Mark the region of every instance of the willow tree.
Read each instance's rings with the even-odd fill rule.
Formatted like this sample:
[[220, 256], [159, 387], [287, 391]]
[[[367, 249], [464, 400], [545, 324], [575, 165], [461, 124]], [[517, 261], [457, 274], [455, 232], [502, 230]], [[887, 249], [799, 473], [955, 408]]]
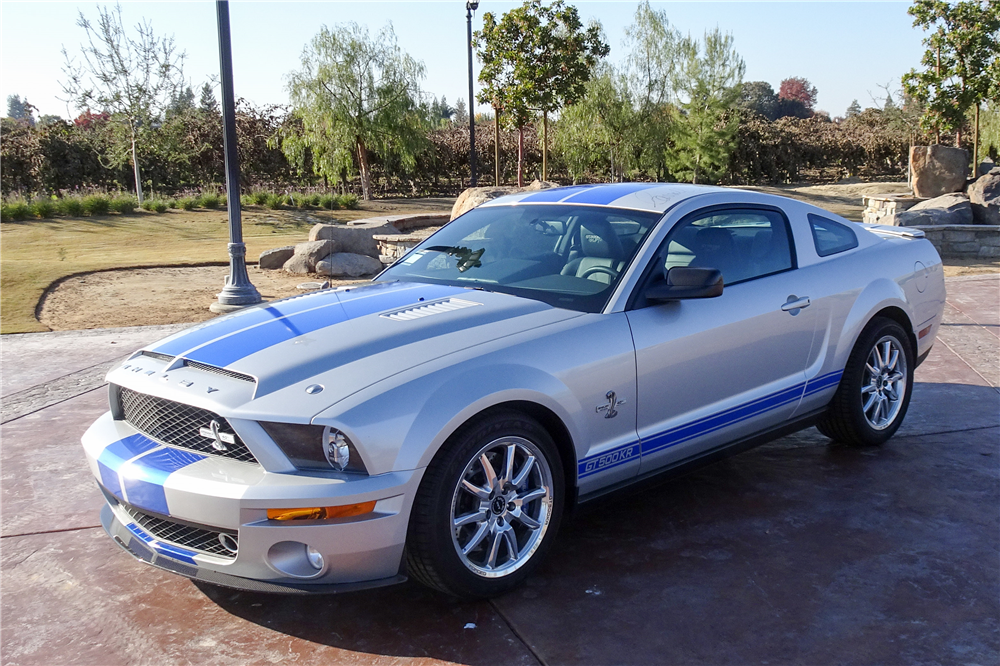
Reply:
[[173, 37], [158, 37], [147, 20], [139, 23], [131, 34], [124, 26], [120, 5], [112, 9], [98, 7], [98, 20], [94, 25], [80, 11], [76, 25], [86, 32], [87, 43], [82, 46], [79, 61], [71, 57], [63, 47], [65, 79], [62, 83], [63, 92], [80, 112], [94, 110], [109, 113], [112, 126], [116, 129], [112, 152], [109, 156], [112, 167], [119, 167], [132, 160], [137, 198], [142, 204], [143, 196], [139, 158], [139, 146], [160, 121], [166, 108], [184, 86], [183, 70], [184, 52], [177, 52]]
[[288, 76], [288, 86], [293, 112], [302, 122], [302, 132], [288, 132], [282, 138], [282, 148], [287, 157], [302, 168], [309, 153], [315, 173], [338, 183], [348, 174], [360, 173], [364, 200], [372, 197], [371, 159], [373, 154], [385, 160], [395, 160], [405, 168], [414, 169], [417, 154], [425, 147], [426, 129], [420, 103], [419, 81], [424, 77], [424, 65], [403, 52], [390, 23], [372, 39], [367, 28], [352, 22], [330, 28], [324, 26], [303, 51], [300, 69]]

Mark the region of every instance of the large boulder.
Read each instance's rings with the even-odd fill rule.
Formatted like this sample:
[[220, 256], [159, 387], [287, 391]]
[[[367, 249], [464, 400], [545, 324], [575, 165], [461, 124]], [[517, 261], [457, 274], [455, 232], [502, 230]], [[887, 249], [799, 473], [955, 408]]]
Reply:
[[315, 264], [311, 265], [305, 256], [296, 254], [287, 260], [283, 266], [284, 270], [289, 273], [303, 275], [315, 271]]
[[975, 174], [977, 178], [987, 174], [992, 170], [998, 167], [991, 158], [987, 157], [979, 165]]
[[977, 179], [968, 189], [968, 193], [975, 223], [980, 224], [1000, 225], [1000, 167], [995, 167], [986, 174]]
[[337, 251], [339, 247], [335, 241], [328, 239], [300, 243], [295, 246], [295, 255], [303, 257], [311, 270], [315, 268], [316, 263], [325, 257]]
[[969, 153], [963, 149], [939, 145], [915, 146], [910, 147], [911, 184], [914, 194], [922, 198], [932, 198], [953, 192], [958, 192], [964, 189], [969, 170]]
[[924, 201], [913, 206], [908, 210], [895, 214], [891, 223], [900, 226], [964, 225], [973, 223], [973, 213], [968, 197], [961, 193], [948, 194]]
[[393, 225], [383, 219], [349, 226], [345, 225], [317, 224], [312, 227], [309, 236], [309, 241], [331, 240], [336, 242], [338, 252], [342, 253], [361, 254], [377, 259], [379, 255], [378, 243], [371, 237], [375, 235], [383, 235], [400, 233]]
[[295, 246], [286, 246], [269, 250], [262, 252], [259, 258], [258, 267], [261, 269], [274, 270], [282, 268], [286, 261], [292, 257], [295, 251]]
[[316, 270], [319, 274], [334, 277], [359, 277], [374, 274], [382, 270], [383, 266], [380, 261], [367, 255], [341, 252], [332, 254], [317, 263]]
[[486, 202], [506, 195], [524, 191], [536, 191], [557, 186], [547, 181], [534, 180], [531, 184], [523, 188], [511, 186], [487, 187], [468, 188], [459, 195], [453, 207], [450, 219], [454, 219], [468, 211]]

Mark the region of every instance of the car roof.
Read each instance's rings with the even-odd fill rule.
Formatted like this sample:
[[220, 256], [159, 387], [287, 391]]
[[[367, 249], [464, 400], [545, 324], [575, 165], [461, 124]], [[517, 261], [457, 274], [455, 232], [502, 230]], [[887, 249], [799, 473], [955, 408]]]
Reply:
[[484, 203], [481, 207], [521, 204], [568, 204], [602, 206], [657, 212], [662, 213], [683, 200], [715, 191], [732, 191], [728, 189], [714, 186], [670, 183], [652, 183], [629, 182], [623, 183], [578, 185], [523, 192], [504, 196]]

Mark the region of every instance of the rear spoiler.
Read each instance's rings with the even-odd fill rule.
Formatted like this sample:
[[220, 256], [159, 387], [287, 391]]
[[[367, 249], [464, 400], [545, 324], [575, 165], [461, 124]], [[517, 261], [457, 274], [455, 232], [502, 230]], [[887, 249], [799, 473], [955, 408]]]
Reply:
[[924, 231], [914, 228], [875, 224], [861, 223], [864, 228], [881, 236], [889, 236], [916, 239], [925, 237]]

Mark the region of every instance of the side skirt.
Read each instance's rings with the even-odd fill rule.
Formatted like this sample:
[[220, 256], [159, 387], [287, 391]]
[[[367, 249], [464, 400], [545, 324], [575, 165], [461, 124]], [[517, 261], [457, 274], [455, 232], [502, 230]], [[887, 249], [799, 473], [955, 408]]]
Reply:
[[723, 459], [815, 425], [826, 412], [825, 407], [764, 431], [704, 451], [664, 467], [652, 470], [637, 477], [600, 489], [579, 497], [576, 502], [581, 505], [613, 493], [618, 493], [627, 489], [632, 492], [639, 492]]

